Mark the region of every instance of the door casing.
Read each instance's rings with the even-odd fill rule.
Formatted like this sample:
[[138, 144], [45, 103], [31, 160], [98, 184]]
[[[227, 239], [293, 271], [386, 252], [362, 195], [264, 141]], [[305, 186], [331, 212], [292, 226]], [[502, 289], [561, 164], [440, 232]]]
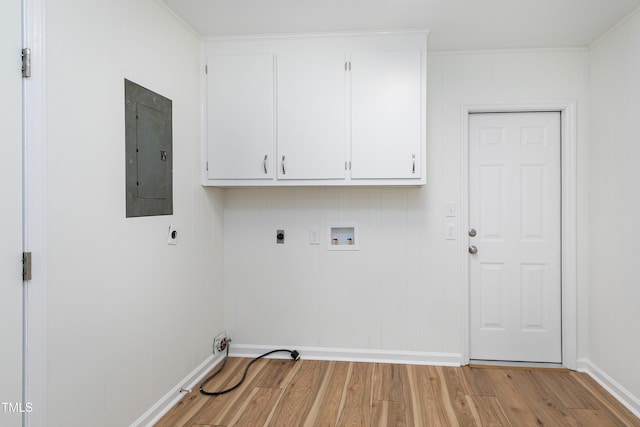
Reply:
[[[562, 358], [564, 366], [573, 370], [577, 370], [577, 231], [576, 227], [577, 213], [577, 202], [576, 101], [555, 101], [551, 102], [495, 105], [467, 104], [461, 107], [461, 202], [460, 217], [462, 230], [469, 230], [469, 114], [476, 113], [550, 112], [561, 112], [561, 191], [562, 199], [561, 204], [562, 214], [561, 223], [562, 233], [561, 237], [562, 323]], [[469, 259], [467, 251], [466, 233], [459, 243], [462, 269], [462, 295], [463, 299], [462, 320], [463, 329], [462, 340], [462, 365], [468, 364], [470, 359], [470, 294]]]
[[31, 49], [31, 77], [23, 79], [23, 138], [24, 186], [23, 190], [24, 228], [23, 232], [24, 250], [33, 253], [32, 266], [32, 279], [25, 288], [24, 297], [24, 365], [26, 370], [24, 378], [24, 401], [30, 403], [33, 411], [23, 413], [23, 427], [47, 425], [47, 300], [47, 227], [46, 214], [47, 210], [46, 159], [46, 116], [45, 65], [45, 0], [23, 0], [23, 46]]

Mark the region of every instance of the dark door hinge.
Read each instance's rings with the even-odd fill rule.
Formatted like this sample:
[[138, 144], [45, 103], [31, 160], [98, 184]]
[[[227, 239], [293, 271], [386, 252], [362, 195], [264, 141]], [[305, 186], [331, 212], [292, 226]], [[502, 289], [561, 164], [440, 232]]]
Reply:
[[32, 280], [32, 256], [31, 252], [23, 252], [23, 271], [22, 276], [23, 274], [23, 281], [28, 281]]
[[25, 78], [31, 77], [31, 49], [27, 48], [23, 48], [25, 49], [22, 49], [22, 77]]

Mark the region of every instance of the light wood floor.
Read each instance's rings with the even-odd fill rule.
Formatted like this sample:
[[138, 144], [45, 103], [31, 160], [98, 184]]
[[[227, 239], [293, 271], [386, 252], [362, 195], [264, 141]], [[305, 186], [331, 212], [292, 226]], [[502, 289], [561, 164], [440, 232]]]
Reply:
[[[231, 393], [215, 397], [202, 396], [196, 388], [181, 400], [156, 426], [163, 426], [397, 426], [640, 426], [640, 421], [586, 374], [569, 371], [463, 367], [457, 368], [369, 363], [263, 359], [253, 364], [243, 385]], [[230, 358], [224, 370], [206, 386], [208, 390], [218, 390], [236, 383], [249, 359]]]

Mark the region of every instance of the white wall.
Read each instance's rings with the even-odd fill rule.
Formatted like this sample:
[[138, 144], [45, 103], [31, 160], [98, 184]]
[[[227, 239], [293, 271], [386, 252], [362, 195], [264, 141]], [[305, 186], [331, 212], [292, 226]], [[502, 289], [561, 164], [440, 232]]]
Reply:
[[[521, 103], [576, 99], [578, 112], [579, 180], [586, 175], [584, 144], [587, 61], [587, 50], [466, 53], [438, 53], [429, 55], [428, 94], [428, 184], [421, 188], [227, 189], [224, 224], [225, 236], [225, 308], [227, 328], [235, 343], [377, 350], [458, 353], [462, 352], [462, 277], [460, 252], [467, 248], [462, 229], [458, 229], [458, 241], [445, 241], [445, 202], [454, 200], [461, 209], [461, 105], [468, 104]], [[360, 235], [360, 250], [356, 252], [329, 252], [324, 245], [308, 245], [308, 229], [318, 228], [324, 240], [327, 222], [358, 222]], [[286, 244], [275, 245], [276, 228], [286, 229]], [[579, 218], [579, 228], [584, 231], [585, 221]], [[579, 195], [580, 201], [586, 190], [581, 185]], [[580, 202], [579, 211], [583, 212], [584, 202]]]
[[[640, 358], [640, 266], [637, 247], [640, 241], [640, 200], [638, 164], [640, 157], [640, 33], [640, 13], [634, 13], [625, 23], [594, 46], [590, 53], [590, 111], [589, 142], [590, 146], [589, 173], [589, 256], [588, 263], [589, 291], [588, 360], [640, 399], [640, 370], [637, 363]], [[635, 407], [640, 411], [640, 400]]]
[[[211, 354], [212, 337], [223, 329], [222, 246], [223, 193], [219, 190], [204, 190], [199, 184], [200, 91], [199, 82], [200, 41], [152, 0], [52, 0], [47, 2], [46, 29], [47, 86], [46, 101], [48, 272], [47, 281], [47, 426], [121, 426], [130, 424]], [[173, 100], [173, 173], [174, 215], [125, 219], [124, 77]], [[178, 246], [166, 245], [168, 224], [175, 223], [180, 227]]]

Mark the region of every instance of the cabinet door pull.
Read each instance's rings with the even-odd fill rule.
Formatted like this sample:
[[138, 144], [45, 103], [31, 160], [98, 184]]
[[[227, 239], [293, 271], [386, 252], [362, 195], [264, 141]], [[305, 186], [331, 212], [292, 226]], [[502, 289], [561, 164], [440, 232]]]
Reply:
[[268, 172], [267, 167], [267, 163], [268, 155], [266, 154], [264, 155], [263, 166], [264, 174], [267, 174]]
[[283, 154], [281, 164], [282, 170], [282, 174], [285, 175], [286, 173], [285, 157]]
[[415, 174], [416, 166], [416, 161], [415, 156], [416, 158], [415, 154], [412, 154], [412, 173]]

